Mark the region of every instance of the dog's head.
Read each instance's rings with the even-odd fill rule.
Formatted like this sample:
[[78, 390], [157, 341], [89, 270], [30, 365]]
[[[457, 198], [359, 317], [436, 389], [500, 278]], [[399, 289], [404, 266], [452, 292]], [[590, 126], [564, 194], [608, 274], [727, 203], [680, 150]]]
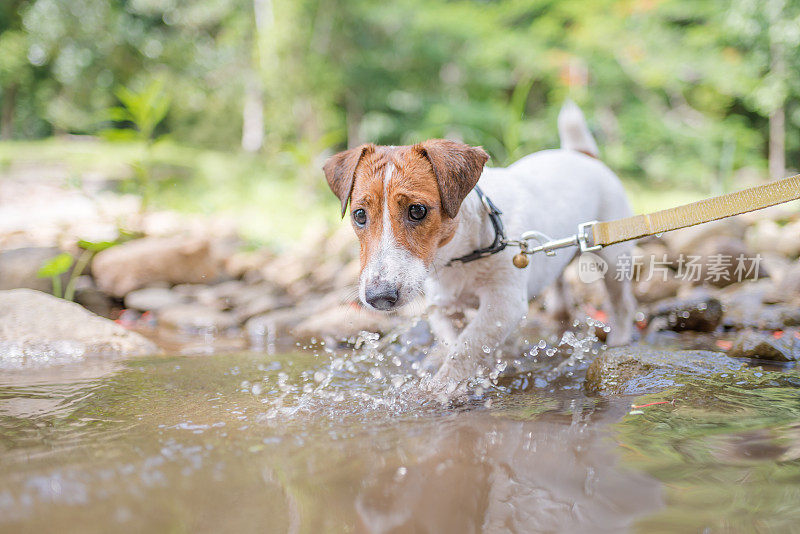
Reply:
[[388, 311], [407, 303], [420, 291], [437, 249], [451, 240], [456, 230], [456, 218], [462, 202], [478, 181], [488, 156], [484, 150], [457, 142], [436, 139], [411, 146], [390, 147], [368, 144], [336, 154], [325, 163], [324, 170], [328, 183], [341, 202], [343, 218], [349, 212], [352, 225], [360, 242], [361, 268], [359, 294], [362, 303], [369, 308]]

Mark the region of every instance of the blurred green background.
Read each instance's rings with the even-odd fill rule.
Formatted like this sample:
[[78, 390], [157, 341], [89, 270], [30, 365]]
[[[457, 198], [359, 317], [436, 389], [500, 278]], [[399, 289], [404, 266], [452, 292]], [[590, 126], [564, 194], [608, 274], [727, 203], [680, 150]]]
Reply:
[[504, 165], [527, 153], [557, 145], [556, 115], [566, 96], [582, 105], [601, 148], [602, 159], [623, 177], [640, 211], [789, 174], [800, 157], [800, 54], [800, 0], [396, 0], [388, 2], [356, 0], [2, 0], [0, 18], [0, 172], [18, 162], [64, 162], [77, 170], [97, 169], [145, 197], [148, 205], [207, 213], [235, 212], [260, 240], [292, 234], [298, 216], [334, 220], [337, 210], [319, 169], [326, 154], [366, 141], [402, 145], [433, 137], [447, 137], [486, 147], [494, 165]]

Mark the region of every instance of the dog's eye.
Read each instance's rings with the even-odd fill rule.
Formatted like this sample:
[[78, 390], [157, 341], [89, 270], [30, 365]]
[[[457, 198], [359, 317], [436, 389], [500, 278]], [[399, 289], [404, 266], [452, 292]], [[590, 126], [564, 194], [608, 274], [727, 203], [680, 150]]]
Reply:
[[428, 209], [424, 206], [419, 204], [413, 204], [409, 206], [409, 218], [414, 221], [420, 221], [425, 218]]
[[365, 209], [356, 209], [352, 214], [353, 219], [355, 223], [359, 226], [365, 226], [367, 219], [367, 215]]

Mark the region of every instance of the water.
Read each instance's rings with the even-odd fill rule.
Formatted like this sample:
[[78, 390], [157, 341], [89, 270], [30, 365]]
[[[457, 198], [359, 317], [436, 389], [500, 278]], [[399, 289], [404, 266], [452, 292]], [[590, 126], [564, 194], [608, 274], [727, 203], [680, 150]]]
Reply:
[[[492, 370], [478, 380], [469, 397], [455, 404], [415, 393], [421, 356], [402, 335], [391, 343], [366, 337], [357, 350], [335, 351], [321, 345], [298, 352], [273, 355], [250, 353], [161, 357], [6, 371], [0, 379], [0, 532], [277, 532], [404, 531], [459, 532], [512, 530], [517, 532], [722, 531], [786, 531], [800, 524], [800, 378], [794, 369], [749, 369], [698, 380], [684, 376], [677, 386], [640, 397], [586, 395], [581, 386], [586, 367], [598, 345], [589, 332], [560, 340], [535, 338], [492, 379]], [[631, 407], [668, 400], [675, 403]]]

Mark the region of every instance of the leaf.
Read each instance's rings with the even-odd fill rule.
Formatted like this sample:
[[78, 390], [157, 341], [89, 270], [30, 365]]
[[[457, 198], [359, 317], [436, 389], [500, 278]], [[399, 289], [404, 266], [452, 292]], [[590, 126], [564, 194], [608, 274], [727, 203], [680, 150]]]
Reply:
[[106, 119], [112, 121], [117, 122], [132, 121], [133, 119], [129, 111], [125, 108], [121, 106], [116, 106], [106, 109]]
[[49, 278], [66, 273], [71, 267], [74, 261], [72, 256], [67, 253], [62, 253], [44, 262], [37, 273], [38, 278]]
[[93, 242], [85, 240], [79, 240], [78, 245], [80, 248], [94, 252], [99, 252], [108, 248], [115, 246], [117, 243], [114, 241], [105, 241]]

